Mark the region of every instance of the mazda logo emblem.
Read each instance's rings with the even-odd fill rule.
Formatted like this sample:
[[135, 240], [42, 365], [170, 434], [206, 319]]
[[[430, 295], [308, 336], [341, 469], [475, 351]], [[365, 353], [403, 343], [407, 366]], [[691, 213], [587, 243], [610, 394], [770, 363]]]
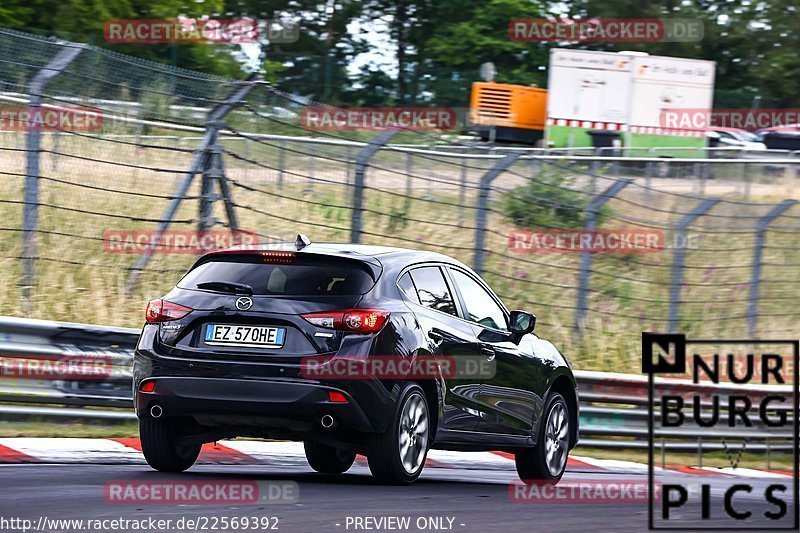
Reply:
[[240, 310], [246, 310], [250, 309], [253, 303], [252, 299], [248, 297], [241, 297], [236, 300], [236, 308]]

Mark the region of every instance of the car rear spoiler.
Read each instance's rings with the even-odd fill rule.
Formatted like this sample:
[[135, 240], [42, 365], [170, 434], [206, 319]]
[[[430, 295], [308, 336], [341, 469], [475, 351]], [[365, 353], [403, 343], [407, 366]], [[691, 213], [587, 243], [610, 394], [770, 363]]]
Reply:
[[356, 263], [364, 266], [374, 281], [378, 281], [383, 269], [382, 264], [374, 257], [356, 252], [343, 250], [317, 249], [307, 249], [297, 250], [293, 244], [285, 246], [270, 245], [269, 247], [255, 248], [251, 246], [244, 248], [235, 248], [212, 251], [202, 256], [195, 262], [190, 271], [202, 264], [210, 261], [223, 259], [227, 256], [235, 256], [239, 257], [248, 255], [264, 257], [272, 256], [301, 258], [305, 257], [322, 258], [329, 257], [338, 260]]

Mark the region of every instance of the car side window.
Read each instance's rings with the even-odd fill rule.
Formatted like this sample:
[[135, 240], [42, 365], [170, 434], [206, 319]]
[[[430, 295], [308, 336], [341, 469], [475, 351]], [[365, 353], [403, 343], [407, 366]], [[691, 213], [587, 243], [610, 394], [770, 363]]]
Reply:
[[409, 273], [407, 272], [402, 275], [398, 281], [398, 285], [404, 294], [412, 301], [419, 304], [420, 302], [416, 289]]
[[505, 313], [492, 296], [474, 279], [461, 271], [454, 269], [450, 269], [453, 280], [460, 292], [468, 314], [468, 320], [475, 322], [485, 327], [500, 330], [507, 330], [508, 326]]
[[411, 276], [421, 305], [446, 313], [457, 316], [455, 304], [442, 272], [439, 267], [423, 267], [417, 268], [411, 271]]

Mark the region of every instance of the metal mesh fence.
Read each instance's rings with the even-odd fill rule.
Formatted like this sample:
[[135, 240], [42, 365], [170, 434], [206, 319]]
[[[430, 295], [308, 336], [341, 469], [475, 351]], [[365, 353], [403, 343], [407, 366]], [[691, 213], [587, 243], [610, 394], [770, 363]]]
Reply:
[[[45, 86], [43, 105], [88, 107], [103, 112], [103, 127], [96, 131], [40, 131], [38, 150], [30, 150], [30, 131], [0, 131], [0, 172], [6, 185], [0, 192], [0, 314], [138, 327], [145, 302], [168, 291], [197, 257], [197, 250], [178, 250], [163, 240], [150, 250], [144, 263], [136, 232], [151, 233], [161, 224], [190, 240], [202, 219], [212, 236], [211, 246], [228, 244], [231, 223], [258, 240], [291, 239], [304, 232], [315, 241], [359, 241], [439, 251], [477, 267], [509, 307], [526, 309], [538, 315], [537, 333], [557, 343], [586, 369], [628, 371], [638, 368], [640, 332], [678, 330], [694, 337], [788, 337], [796, 331], [800, 208], [784, 199], [796, 197], [797, 166], [791, 153], [744, 157], [723, 153], [580, 153], [488, 147], [408, 130], [358, 164], [373, 138], [333, 131], [308, 134], [291, 116], [301, 103], [264, 83], [219, 79], [86, 48]], [[8, 106], [28, 106], [32, 81], [64, 48], [73, 46], [0, 29], [0, 96]], [[656, 235], [659, 244], [639, 254], [534, 245], [542, 235], [595, 234], [599, 232]], [[38, 217], [29, 231], [36, 253], [26, 252], [24, 218], [35, 207]], [[254, 90], [232, 104], [225, 99], [249, 82]], [[221, 106], [229, 108], [223, 124], [208, 122], [208, 116]], [[26, 285], [23, 269], [33, 264], [35, 276]], [[218, 154], [199, 166], [195, 164], [203, 154]], [[32, 186], [39, 190], [35, 201], [29, 200]], [[31, 158], [39, 168], [31, 175]], [[173, 213], [167, 208], [181, 199]]]
[[112, 118], [136, 117], [142, 119], [158, 119], [168, 122], [203, 125], [208, 111], [235, 85], [235, 81], [146, 61], [102, 49], [35, 36], [0, 28], [0, 96], [7, 102], [27, 103], [27, 96], [33, 79], [65, 49], [80, 49], [81, 53], [48, 83], [45, 96], [48, 103], [65, 106], [87, 106], [101, 111], [112, 120], [106, 120], [106, 131], [111, 131], [112, 127], [123, 128], [130, 123]]

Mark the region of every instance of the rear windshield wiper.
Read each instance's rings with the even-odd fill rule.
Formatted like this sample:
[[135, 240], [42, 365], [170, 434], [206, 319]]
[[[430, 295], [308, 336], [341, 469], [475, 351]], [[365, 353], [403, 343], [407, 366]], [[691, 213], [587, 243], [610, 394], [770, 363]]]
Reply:
[[246, 294], [253, 295], [253, 289], [250, 285], [232, 282], [218, 281], [201, 282], [197, 284], [197, 288], [202, 289], [220, 292], [224, 292], [238, 294]]

